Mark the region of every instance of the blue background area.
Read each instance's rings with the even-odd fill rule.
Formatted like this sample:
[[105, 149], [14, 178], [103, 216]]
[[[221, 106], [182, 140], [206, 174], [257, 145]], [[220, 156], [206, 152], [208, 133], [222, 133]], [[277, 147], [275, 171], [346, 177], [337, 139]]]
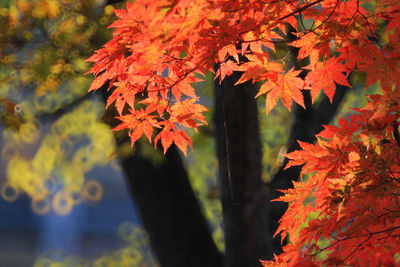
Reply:
[[119, 248], [123, 247], [124, 243], [117, 236], [118, 227], [124, 222], [129, 221], [139, 223], [133, 203], [127, 194], [122, 175], [110, 167], [106, 167], [90, 172], [90, 176], [99, 181], [103, 188], [103, 197], [98, 203], [89, 205], [85, 203], [75, 206], [72, 212], [66, 216], [58, 216], [52, 211], [45, 215], [38, 215], [32, 212], [29, 198], [21, 195], [14, 203], [7, 202], [0, 198], [0, 267], [27, 266], [32, 266], [36, 258], [45, 252], [51, 250], [63, 251], [74, 256], [89, 260], [94, 259], [106, 254], [110, 254]]

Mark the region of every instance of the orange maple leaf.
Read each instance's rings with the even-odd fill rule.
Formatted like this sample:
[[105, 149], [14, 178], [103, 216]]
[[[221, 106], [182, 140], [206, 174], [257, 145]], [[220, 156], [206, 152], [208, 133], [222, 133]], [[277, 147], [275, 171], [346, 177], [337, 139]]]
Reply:
[[114, 128], [113, 131], [127, 129], [129, 129], [129, 134], [131, 141], [131, 145], [133, 148], [134, 143], [144, 134], [151, 144], [154, 127], [159, 127], [159, 123], [155, 120], [153, 115], [149, 115], [145, 110], [142, 109], [138, 110], [130, 110], [130, 114], [124, 115], [117, 118], [123, 122]]
[[172, 144], [174, 142], [177, 146], [184, 154], [186, 157], [187, 151], [187, 146], [188, 144], [191, 148], [192, 146], [191, 140], [190, 138], [185, 131], [178, 129], [176, 129], [174, 124], [170, 122], [164, 122], [164, 127], [162, 131], [155, 137], [154, 141], [156, 146], [159, 140], [161, 140], [161, 146], [162, 144], [164, 155], [168, 149]]
[[310, 87], [311, 91], [312, 100], [313, 102], [318, 95], [322, 88], [324, 92], [332, 102], [336, 87], [335, 83], [346, 86], [351, 86], [348, 82], [345, 74], [348, 70], [345, 65], [339, 62], [339, 59], [335, 58], [331, 58], [324, 62], [317, 62], [310, 73], [309, 72], [305, 79], [305, 83]]
[[231, 60], [227, 60], [229, 61], [223, 62], [221, 63], [216, 73], [215, 78], [216, 80], [219, 76], [220, 78], [220, 83], [222, 83], [222, 81], [226, 76], [230, 76], [234, 71], [241, 71], [242, 69], [239, 65]]
[[127, 104], [133, 109], [134, 109], [135, 99], [135, 90], [129, 89], [127, 87], [125, 83], [120, 83], [116, 82], [113, 84], [117, 86], [118, 87], [114, 89], [113, 93], [109, 96], [107, 100], [106, 107], [107, 109], [115, 100], [115, 106], [119, 114], [122, 115], [123, 110], [125, 106], [125, 104]]
[[258, 81], [267, 79], [276, 80], [276, 75], [284, 70], [282, 64], [270, 60], [269, 57], [261, 54], [250, 54], [245, 56], [249, 61], [242, 64], [241, 67], [244, 72], [240, 78], [235, 85], [245, 82], [252, 79], [253, 83]]
[[266, 99], [266, 112], [267, 114], [271, 111], [278, 101], [278, 97], [281, 97], [283, 103], [290, 111], [291, 105], [293, 100], [305, 109], [303, 96], [301, 91], [304, 87], [305, 83], [301, 78], [296, 76], [302, 71], [296, 71], [292, 69], [287, 72], [288, 73], [277, 75], [276, 81], [269, 80], [261, 86], [260, 90], [256, 96], [257, 97], [263, 94], [267, 94]]

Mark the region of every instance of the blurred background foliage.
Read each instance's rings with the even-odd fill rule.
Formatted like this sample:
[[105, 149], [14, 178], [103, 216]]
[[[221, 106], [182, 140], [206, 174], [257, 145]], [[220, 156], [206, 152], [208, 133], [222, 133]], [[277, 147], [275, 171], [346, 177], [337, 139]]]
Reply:
[[74, 206], [83, 200], [91, 202], [101, 199], [102, 189], [99, 183], [94, 180], [85, 180], [85, 175], [97, 166], [107, 164], [115, 149], [114, 139], [108, 126], [101, 122], [100, 118], [104, 112], [104, 106], [100, 100], [87, 94], [87, 90], [92, 78], [84, 75], [90, 65], [84, 60], [110, 38], [110, 31], [105, 28], [113, 19], [113, 6], [105, 6], [104, 1], [93, 0], [88, 1], [22, 0], [10, 1], [2, 0], [0, 6], [0, 24], [4, 30], [0, 36], [0, 103], [2, 134], [2, 163], [4, 172], [0, 178], [2, 197], [10, 201], [15, 200], [20, 193], [24, 193], [32, 197], [32, 211], [43, 214], [52, 210], [61, 215], [67, 215]]
[[[84, 75], [90, 66], [85, 60], [111, 37], [111, 31], [106, 28], [115, 19], [113, 9], [123, 7], [124, 3], [106, 5], [106, 0], [0, 0], [0, 99], [0, 192], [3, 199], [13, 202], [21, 195], [29, 195], [32, 212], [42, 215], [52, 212], [58, 215], [69, 215], [75, 206], [84, 202], [91, 204], [99, 201], [107, 189], [96, 178], [96, 172], [107, 166], [120, 173], [117, 158], [130, 153], [130, 146], [116, 148], [115, 139], [109, 127], [102, 119], [105, 108], [101, 97], [86, 93], [93, 77]], [[205, 215], [209, 221], [217, 246], [223, 251], [222, 211], [217, 182], [217, 162], [213, 129], [213, 73], [206, 74], [205, 81], [195, 85], [202, 103], [211, 109], [205, 114], [209, 125], [192, 134], [194, 149], [188, 155], [186, 162], [192, 186], [201, 203]], [[36, 262], [35, 267], [48, 266], [156, 266], [148, 247], [148, 240], [140, 226], [130, 223], [120, 225], [119, 236], [125, 243], [125, 247], [110, 255], [105, 255], [89, 262], [57, 251], [46, 254]], [[286, 150], [285, 146], [293, 118], [280, 102], [269, 115], [265, 116], [265, 99], [260, 97], [259, 102], [261, 135], [263, 147], [263, 181], [267, 183], [282, 164]], [[363, 106], [361, 95], [378, 89], [373, 88], [366, 92], [362, 89], [363, 81], [362, 75], [351, 76], [354, 87], [343, 105], [358, 107]], [[148, 145], [150, 155], [156, 162], [160, 156]], [[341, 110], [339, 116], [350, 115], [351, 109]], [[286, 53], [286, 48], [278, 48], [276, 53]]]

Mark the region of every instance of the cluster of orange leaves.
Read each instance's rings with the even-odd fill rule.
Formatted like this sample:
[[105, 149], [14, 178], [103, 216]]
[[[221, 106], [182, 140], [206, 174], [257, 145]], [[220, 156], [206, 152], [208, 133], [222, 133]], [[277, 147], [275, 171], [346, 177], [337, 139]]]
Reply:
[[[88, 60], [96, 63], [89, 72], [96, 76], [89, 90], [96, 90], [109, 81], [109, 90], [114, 90], [108, 100], [107, 107], [115, 102], [121, 123], [116, 130], [128, 129], [133, 144], [143, 135], [156, 145], [160, 140], [165, 152], [173, 142], [185, 153], [191, 141], [185, 129], [194, 129], [206, 122], [202, 113], [207, 109], [200, 104], [192, 85], [217, 63], [219, 67], [215, 75], [222, 80], [237, 70], [243, 73], [237, 83], [264, 81], [257, 96], [265, 94], [267, 114], [275, 105], [280, 97], [289, 111], [293, 101], [304, 107], [302, 90], [310, 90], [313, 102], [322, 91], [332, 100], [337, 84], [348, 86], [347, 76], [354, 71], [366, 72], [366, 86], [380, 82], [383, 94], [370, 96], [368, 106], [357, 110], [357, 115], [340, 120], [339, 127], [328, 126], [318, 136], [317, 145], [301, 143], [302, 150], [287, 154], [290, 161], [287, 167], [304, 164], [301, 174], [311, 174], [307, 181], [297, 182], [278, 200], [289, 202], [289, 209], [282, 219], [278, 232], [291, 237], [283, 253], [271, 262], [263, 262], [264, 266], [319, 266], [323, 264], [372, 266], [393, 264], [400, 247], [400, 161], [400, 138], [397, 131], [400, 108], [400, 79], [398, 73], [400, 65], [400, 4], [395, 0], [368, 1], [356, 0], [305, 0], [245, 0], [241, 1], [221, 0], [212, 1], [206, 0], [183, 1], [161, 0], [156, 1], [138, 0], [121, 10], [114, 10], [119, 19], [109, 26], [114, 29], [113, 39]], [[284, 43], [299, 48], [298, 60], [308, 57], [309, 64], [303, 68], [309, 70], [304, 79], [298, 76], [301, 70], [287, 69], [286, 56], [278, 59], [272, 56], [276, 43]], [[297, 30], [295, 41], [288, 41], [281, 36], [287, 23]], [[311, 212], [318, 212], [318, 218], [309, 221], [307, 227], [301, 227]], [[377, 27], [385, 27], [385, 38], [378, 38], [375, 34]], [[330, 241], [329, 247], [319, 247], [318, 240], [325, 238]], [[320, 256], [323, 250], [328, 257]]]

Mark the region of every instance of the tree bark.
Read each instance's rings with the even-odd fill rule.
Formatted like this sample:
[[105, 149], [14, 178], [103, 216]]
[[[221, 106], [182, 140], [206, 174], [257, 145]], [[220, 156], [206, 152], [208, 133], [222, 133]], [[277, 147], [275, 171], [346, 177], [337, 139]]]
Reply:
[[266, 254], [267, 227], [265, 217], [266, 198], [262, 189], [261, 176], [261, 146], [259, 133], [258, 112], [255, 96], [257, 89], [255, 85], [248, 82], [235, 86], [234, 85], [240, 76], [239, 72], [225, 78], [221, 85], [218, 78], [215, 84], [215, 113], [214, 117], [218, 159], [219, 163], [219, 182], [223, 211], [223, 219], [225, 238], [225, 254], [224, 267], [260, 266], [259, 259], [264, 259]]

